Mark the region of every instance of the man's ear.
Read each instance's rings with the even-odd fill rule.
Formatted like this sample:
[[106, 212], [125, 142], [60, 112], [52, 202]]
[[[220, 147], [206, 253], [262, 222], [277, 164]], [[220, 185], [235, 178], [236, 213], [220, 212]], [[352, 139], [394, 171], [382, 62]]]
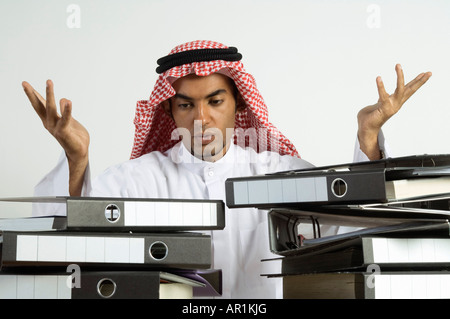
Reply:
[[245, 101], [244, 100], [240, 94], [238, 93], [236, 96], [236, 113], [239, 113], [243, 111], [246, 107]]
[[165, 112], [169, 117], [173, 119], [173, 117], [171, 107], [171, 103], [170, 99], [168, 99], [166, 100], [162, 102], [161, 101], [161, 106], [162, 106]]

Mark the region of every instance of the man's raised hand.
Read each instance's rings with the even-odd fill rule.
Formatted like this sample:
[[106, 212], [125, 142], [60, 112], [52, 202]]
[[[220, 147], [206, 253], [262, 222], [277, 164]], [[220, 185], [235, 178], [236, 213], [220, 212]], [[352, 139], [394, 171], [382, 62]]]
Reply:
[[24, 81], [22, 85], [26, 94], [34, 109], [40, 118], [44, 126], [50, 133], [58, 141], [65, 151], [69, 164], [69, 174], [70, 178], [69, 191], [72, 196], [80, 195], [85, 171], [88, 163], [89, 133], [79, 122], [72, 117], [72, 104], [70, 100], [65, 99], [61, 99], [59, 103], [61, 115], [58, 114], [54, 94], [54, 88], [52, 80], [48, 80], [46, 84], [46, 100], [28, 83]]
[[362, 151], [372, 160], [379, 159], [380, 153], [378, 146], [377, 136], [382, 126], [394, 115], [400, 110], [403, 105], [422, 85], [426, 83], [431, 76], [431, 72], [421, 73], [414, 79], [405, 85], [403, 70], [398, 63], [395, 68], [397, 75], [397, 87], [393, 94], [389, 95], [386, 91], [380, 76], [376, 80], [379, 98], [378, 103], [366, 107], [360, 110], [358, 114], [358, 137]]

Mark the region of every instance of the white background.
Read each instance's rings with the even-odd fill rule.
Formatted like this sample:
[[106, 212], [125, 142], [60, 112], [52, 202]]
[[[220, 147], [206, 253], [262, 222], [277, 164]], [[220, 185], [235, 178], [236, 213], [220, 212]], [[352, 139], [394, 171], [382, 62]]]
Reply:
[[[73, 114], [89, 130], [91, 137], [90, 152], [92, 175], [96, 175], [109, 166], [127, 160], [130, 156], [134, 133], [133, 120], [136, 100], [149, 98], [156, 79], [156, 59], [165, 55], [176, 45], [198, 39], [213, 40], [237, 47], [242, 54], [245, 67], [254, 76], [269, 109], [269, 118], [296, 146], [303, 158], [317, 165], [351, 162], [357, 127], [356, 116], [359, 109], [378, 100], [375, 78], [382, 75], [387, 91], [392, 93], [396, 84], [395, 63], [402, 63], [407, 82], [423, 71], [433, 71], [430, 81], [406, 103], [401, 111], [384, 126], [385, 135], [395, 156], [429, 153], [450, 153], [449, 101], [450, 49], [450, 1], [440, 0], [377, 1], [234, 0], [221, 1], [175, 0], [77, 0], [1, 0], [0, 5], [0, 86], [1, 93], [0, 140], [0, 197], [32, 196], [34, 186], [55, 164], [61, 152], [59, 145], [44, 128], [23, 92], [21, 82], [26, 80], [44, 95], [46, 79], [54, 80], [57, 100], [64, 97], [73, 100]], [[0, 216], [17, 216], [29, 213], [17, 205], [1, 204]], [[72, 3], [79, 8], [79, 27], [72, 27], [78, 12], [69, 10]]]

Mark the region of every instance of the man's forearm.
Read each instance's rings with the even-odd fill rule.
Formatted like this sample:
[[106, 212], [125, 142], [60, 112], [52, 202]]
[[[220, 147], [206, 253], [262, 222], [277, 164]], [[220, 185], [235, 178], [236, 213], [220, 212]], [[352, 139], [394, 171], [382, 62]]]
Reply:
[[360, 148], [362, 152], [364, 152], [369, 159], [370, 160], [377, 160], [381, 159], [381, 152], [379, 147], [378, 138], [378, 132], [377, 134], [361, 132], [358, 132], [358, 139], [360, 144]]
[[81, 196], [85, 175], [86, 169], [88, 165], [88, 157], [81, 160], [72, 161], [68, 158], [69, 170], [69, 192], [70, 196]]

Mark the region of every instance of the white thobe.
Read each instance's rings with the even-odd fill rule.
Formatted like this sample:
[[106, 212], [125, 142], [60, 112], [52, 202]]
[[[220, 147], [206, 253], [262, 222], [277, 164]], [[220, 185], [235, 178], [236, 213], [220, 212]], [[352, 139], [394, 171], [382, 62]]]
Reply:
[[[224, 157], [214, 163], [202, 161], [193, 157], [181, 142], [166, 152], [153, 152], [109, 168], [91, 182], [87, 171], [83, 189], [83, 196], [113, 197], [200, 199], [225, 200], [225, 180], [234, 177], [250, 176], [294, 169], [308, 168], [314, 166], [301, 158], [289, 156], [281, 156], [276, 153], [267, 152], [257, 153], [251, 148], [244, 149], [232, 144]], [[277, 257], [270, 252], [268, 236], [267, 211], [248, 208], [230, 209], [226, 208], [224, 230], [211, 231], [213, 255], [212, 269], [222, 269], [223, 279], [223, 298], [280, 298], [282, 294], [281, 278], [268, 278], [260, 274], [279, 273], [280, 264], [272, 261], [262, 263], [261, 260]], [[35, 196], [52, 195], [68, 195], [68, 170], [67, 161], [62, 157], [56, 168], [47, 175], [36, 187]], [[64, 211], [51, 211], [48, 205], [44, 210], [37, 206], [34, 215], [64, 214]], [[357, 142], [354, 161], [368, 160], [360, 150]], [[54, 205], [54, 209], [62, 209], [58, 205]]]

